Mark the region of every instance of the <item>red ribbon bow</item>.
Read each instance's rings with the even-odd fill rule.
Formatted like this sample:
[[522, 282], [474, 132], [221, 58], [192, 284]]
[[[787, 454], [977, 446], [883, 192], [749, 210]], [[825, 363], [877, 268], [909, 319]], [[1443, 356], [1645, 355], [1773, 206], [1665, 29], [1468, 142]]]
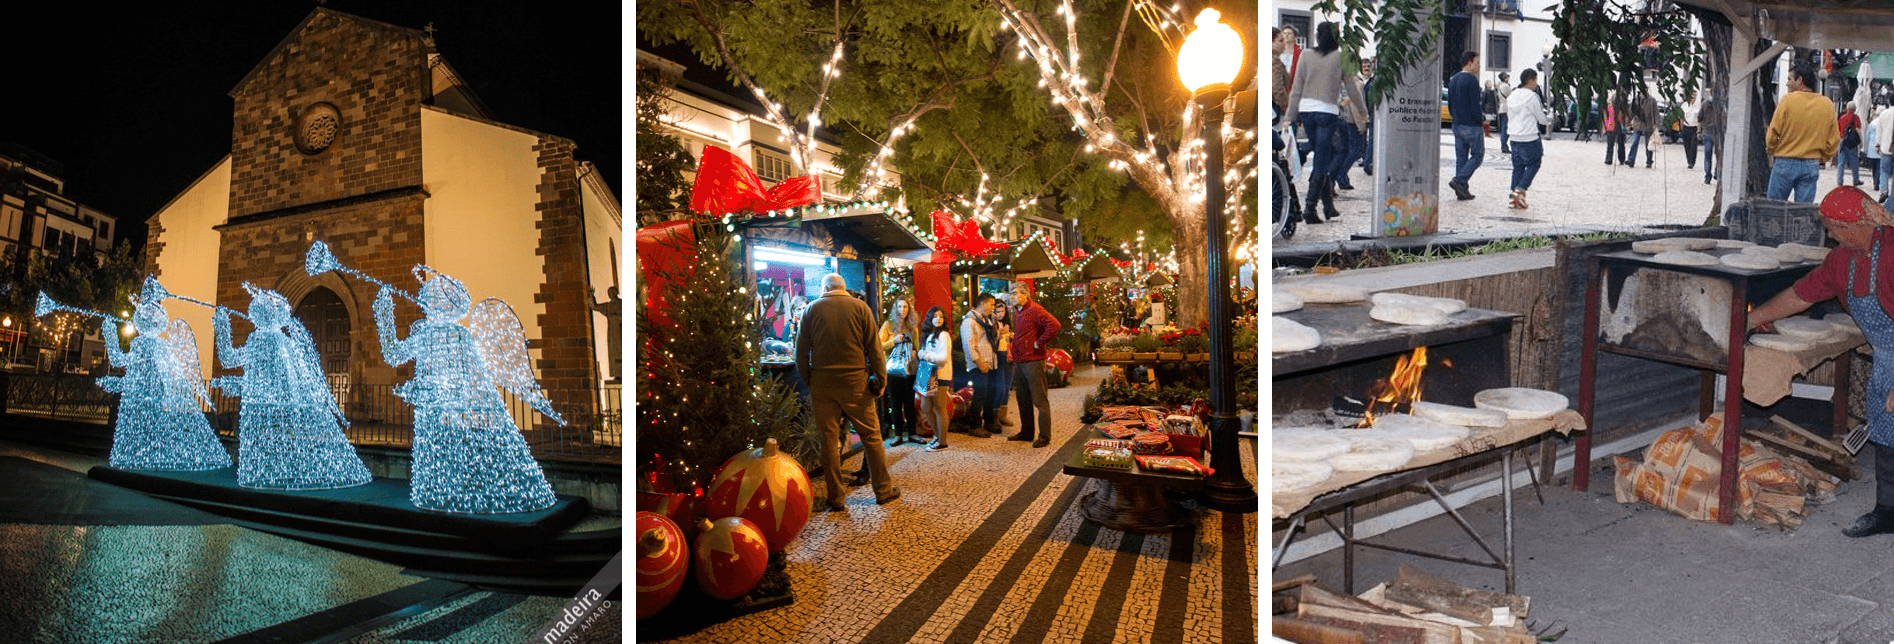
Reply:
[[970, 218], [964, 221], [956, 221], [950, 213], [938, 210], [931, 213], [936, 241], [936, 251], [933, 258], [933, 262], [952, 261], [952, 256], [946, 254], [950, 251], [958, 253], [963, 256], [986, 256], [995, 250], [1007, 248], [1007, 244], [989, 241], [982, 234], [977, 223]]
[[737, 212], [765, 212], [818, 203], [821, 197], [821, 184], [816, 176], [803, 176], [786, 179], [767, 189], [751, 167], [738, 157], [721, 148], [706, 145], [692, 191], [691, 208], [693, 212], [715, 215]]

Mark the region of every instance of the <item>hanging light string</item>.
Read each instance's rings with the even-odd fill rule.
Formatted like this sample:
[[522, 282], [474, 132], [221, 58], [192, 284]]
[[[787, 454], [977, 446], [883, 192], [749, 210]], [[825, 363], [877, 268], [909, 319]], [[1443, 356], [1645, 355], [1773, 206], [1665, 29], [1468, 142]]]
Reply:
[[838, 12], [832, 40], [834, 44], [828, 61], [822, 65], [822, 76], [816, 96], [805, 120], [807, 125], [806, 134], [796, 131], [795, 122], [781, 103], [773, 101], [737, 61], [726, 43], [723, 32], [703, 11], [699, 3], [689, 3], [697, 20], [711, 36], [725, 65], [741, 84], [750, 89], [765, 109], [767, 120], [778, 128], [781, 140], [789, 148], [793, 175], [807, 175], [815, 160], [815, 131], [820, 125], [820, 111], [827, 101], [827, 95], [834, 81], [839, 78], [845, 47], [846, 23]]
[[[1205, 202], [1205, 147], [1201, 135], [1201, 114], [1192, 101], [1185, 101], [1180, 130], [1186, 138], [1168, 158], [1161, 154], [1155, 137], [1147, 131], [1143, 148], [1118, 138], [1102, 98], [1092, 90], [1080, 67], [1075, 11], [1068, 0], [1061, 1], [1056, 12], [1065, 22], [1065, 53], [1061, 57], [1053, 45], [1056, 41], [1034, 16], [1021, 10], [1012, 0], [994, 0], [1000, 9], [1000, 30], [1018, 33], [1018, 59], [1033, 59], [1040, 74], [1039, 86], [1049, 89], [1052, 104], [1065, 108], [1073, 119], [1073, 128], [1086, 138], [1085, 151], [1103, 155], [1112, 169], [1131, 172], [1161, 202], [1184, 201], [1193, 205]], [[1227, 199], [1224, 214], [1237, 223], [1230, 227], [1230, 239], [1241, 239], [1248, 219], [1244, 197], [1256, 173], [1255, 130], [1234, 128], [1225, 123], [1221, 129], [1226, 150], [1244, 149], [1247, 153], [1218, 179], [1225, 183]], [[1177, 17], [1180, 7], [1161, 8], [1148, 0], [1136, 0], [1134, 8], [1168, 50], [1175, 51], [1170, 35], [1182, 40], [1184, 21]]]

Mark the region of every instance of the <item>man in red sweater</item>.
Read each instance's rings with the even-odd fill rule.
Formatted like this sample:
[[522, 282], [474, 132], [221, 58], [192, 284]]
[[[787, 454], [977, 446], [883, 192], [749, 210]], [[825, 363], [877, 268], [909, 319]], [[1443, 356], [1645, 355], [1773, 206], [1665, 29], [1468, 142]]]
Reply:
[[[1016, 399], [1020, 413], [1019, 432], [1007, 439], [1013, 441], [1031, 441], [1035, 449], [1049, 445], [1052, 423], [1045, 382], [1045, 362], [1051, 341], [1062, 328], [1061, 322], [1034, 301], [1030, 282], [1014, 281], [1012, 288], [1014, 307], [1014, 336], [1010, 349], [1011, 358], [1014, 362]], [[1037, 410], [1037, 424], [1033, 412]]]

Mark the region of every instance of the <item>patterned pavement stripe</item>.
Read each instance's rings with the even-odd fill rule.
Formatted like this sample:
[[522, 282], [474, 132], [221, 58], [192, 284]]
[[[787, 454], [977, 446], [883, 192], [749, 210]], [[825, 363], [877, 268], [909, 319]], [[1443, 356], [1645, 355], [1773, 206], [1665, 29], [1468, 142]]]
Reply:
[[909, 642], [931, 616], [957, 587], [964, 575], [992, 550], [1006, 530], [1003, 526], [1011, 526], [1062, 470], [1065, 455], [1085, 442], [1085, 432], [1074, 432], [1071, 438], [1047, 455], [1046, 462], [989, 515], [985, 522], [986, 528], [973, 533], [863, 638], [865, 642]]
[[1222, 520], [1222, 595], [1224, 599], [1222, 610], [1223, 638], [1225, 642], [1250, 642], [1256, 640], [1256, 614], [1255, 599], [1251, 593], [1254, 565], [1248, 557], [1254, 550], [1245, 537], [1245, 520], [1240, 514], [1218, 513]]
[[1188, 524], [1170, 534], [1168, 558], [1162, 578], [1162, 591], [1159, 597], [1151, 641], [1158, 642], [1185, 642], [1185, 619], [1188, 606], [1193, 551], [1195, 546], [1197, 526]]
[[1140, 551], [1144, 548], [1145, 534], [1126, 534], [1120, 541], [1114, 555], [1091, 618], [1087, 626], [1082, 642], [1086, 644], [1110, 644], [1121, 629], [1121, 623], [1129, 593], [1132, 588]]
[[989, 622], [998, 612], [1000, 605], [1043, 546], [1049, 540], [1054, 529], [1069, 511], [1085, 480], [1081, 479], [1067, 485], [1040, 520], [1020, 543], [992, 579], [992, 583], [982, 590], [978, 598], [944, 641], [953, 642], [972, 641], [985, 629]]
[[1099, 534], [1100, 526], [1090, 521], [1081, 521], [1077, 533], [1053, 568], [1048, 582], [1039, 591], [1026, 613], [1024, 620], [1014, 632], [1012, 640], [1013, 644], [1035, 644], [1045, 641], [1076, 577]]

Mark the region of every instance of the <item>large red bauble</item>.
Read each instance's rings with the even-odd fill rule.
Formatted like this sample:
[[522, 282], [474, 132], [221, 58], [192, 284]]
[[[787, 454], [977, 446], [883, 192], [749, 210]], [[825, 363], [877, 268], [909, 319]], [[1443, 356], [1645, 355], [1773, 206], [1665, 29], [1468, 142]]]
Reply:
[[1074, 367], [1074, 363], [1072, 357], [1065, 351], [1061, 349], [1054, 349], [1048, 353], [1046, 361], [1048, 365], [1062, 372], [1062, 377], [1069, 379], [1071, 373]]
[[726, 517], [716, 521], [700, 520], [698, 526], [700, 531], [693, 548], [694, 574], [700, 589], [708, 595], [721, 600], [733, 600], [745, 595], [759, 583], [768, 565], [768, 551], [764, 536], [754, 524], [740, 517]]
[[636, 578], [637, 602], [637, 618], [643, 619], [662, 610], [673, 600], [681, 588], [689, 566], [683, 531], [669, 519], [655, 512], [640, 512], [636, 514], [635, 524], [637, 544]]
[[801, 465], [792, 457], [779, 451], [776, 439], [770, 439], [764, 447], [738, 453], [720, 467], [710, 486], [705, 518], [712, 520], [739, 515], [758, 528], [768, 544], [769, 552], [784, 552], [810, 518], [814, 495], [810, 480]]

